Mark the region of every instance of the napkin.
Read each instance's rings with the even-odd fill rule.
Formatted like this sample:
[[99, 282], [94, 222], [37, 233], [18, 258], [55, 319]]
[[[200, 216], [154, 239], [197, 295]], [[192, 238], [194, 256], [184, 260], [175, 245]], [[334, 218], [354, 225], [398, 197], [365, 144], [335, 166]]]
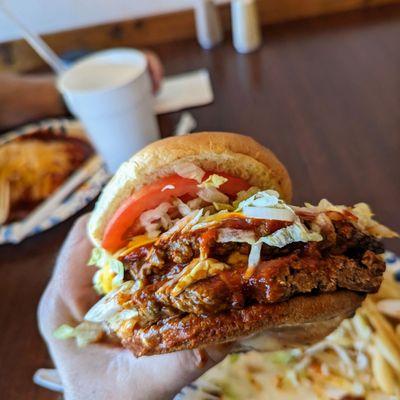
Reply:
[[165, 78], [159, 93], [155, 99], [155, 113], [160, 114], [181, 110], [187, 108], [208, 104], [212, 102], [214, 98], [211, 82], [208, 70], [204, 69], [199, 70], [172, 76]]

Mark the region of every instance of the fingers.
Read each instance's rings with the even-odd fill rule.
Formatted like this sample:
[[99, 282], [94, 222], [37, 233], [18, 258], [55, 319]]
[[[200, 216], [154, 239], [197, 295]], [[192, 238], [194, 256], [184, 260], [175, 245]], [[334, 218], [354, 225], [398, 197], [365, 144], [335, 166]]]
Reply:
[[149, 71], [151, 76], [153, 87], [153, 92], [156, 93], [160, 88], [161, 84], [164, 74], [164, 69], [162, 64], [159, 58], [154, 52], [150, 51], [145, 51], [145, 55], [146, 55], [148, 61]]
[[[21, 75], [10, 72], [5, 73], [0, 73], [0, 96], [1, 100], [0, 115], [0, 126], [3, 130], [29, 121], [58, 116], [65, 114], [65, 109], [55, 85], [55, 80], [54, 76], [48, 75]], [[40, 96], [35, 95], [40, 92]]]
[[86, 227], [88, 220], [88, 214], [77, 220], [70, 232], [62, 248], [57, 260], [55, 271], [50, 283], [56, 295], [60, 296], [70, 310], [72, 317], [77, 320], [81, 320], [84, 315], [91, 306], [97, 301], [98, 297], [94, 291], [92, 281], [96, 268], [87, 265], [93, 247], [87, 236]]
[[[136, 371], [136, 376], [140, 370], [141, 381], [152, 381], [152, 399], [158, 399], [171, 398], [184, 387], [199, 377], [216, 364], [224, 359], [232, 347], [232, 344], [227, 345], [211, 346], [201, 351], [187, 350], [168, 354], [137, 358], [129, 357], [129, 369]], [[153, 377], [157, 377], [156, 381]]]

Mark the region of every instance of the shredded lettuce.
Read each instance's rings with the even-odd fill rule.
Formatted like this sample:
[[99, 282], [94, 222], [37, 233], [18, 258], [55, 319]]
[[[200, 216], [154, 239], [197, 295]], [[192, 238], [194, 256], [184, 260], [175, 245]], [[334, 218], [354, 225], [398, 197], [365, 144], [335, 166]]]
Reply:
[[247, 199], [240, 202], [236, 211], [242, 211], [244, 215], [251, 218], [272, 219], [290, 221], [295, 221], [296, 216], [292, 209], [283, 201], [279, 197], [279, 193], [273, 190], [264, 190], [256, 193]]
[[149, 235], [156, 234], [157, 236], [160, 232], [159, 230], [161, 226], [165, 229], [169, 229], [173, 224], [171, 219], [167, 212], [173, 205], [167, 202], [162, 202], [164, 203], [159, 204], [156, 208], [146, 211], [141, 214], [139, 219], [141, 224]]
[[210, 186], [208, 187], [204, 187], [200, 188], [198, 192], [198, 196], [203, 200], [210, 203], [226, 203], [229, 201], [229, 197], [223, 193], [219, 191], [216, 187]]
[[123, 309], [123, 304], [120, 304], [118, 300], [118, 296], [120, 293], [125, 294], [129, 294], [134, 293], [140, 286], [138, 284], [142, 282], [140, 280], [136, 282], [132, 281], [128, 281], [124, 282], [121, 286], [113, 290], [100, 299], [96, 304], [94, 304], [86, 314], [84, 318], [87, 321], [96, 323], [100, 323], [106, 321], [112, 317]]
[[204, 259], [195, 258], [178, 274], [176, 282], [174, 282], [171, 286], [171, 282], [168, 282], [161, 287], [157, 292], [162, 293], [170, 290], [172, 296], [176, 296], [180, 294], [187, 287], [196, 282], [207, 278], [215, 275], [219, 272], [229, 268], [229, 265], [214, 259], [210, 258]]
[[219, 175], [215, 174], [212, 174], [204, 181], [199, 184], [198, 186], [202, 188], [209, 188], [211, 187], [218, 188], [223, 184], [228, 181], [228, 179]]
[[261, 253], [262, 243], [255, 243], [251, 245], [251, 248], [248, 260], [248, 264], [249, 268], [253, 268], [257, 266], [259, 264], [261, 256]]
[[252, 186], [247, 190], [238, 192], [237, 195], [236, 199], [232, 204], [235, 210], [239, 205], [239, 203], [249, 198], [259, 192], [260, 192], [260, 189], [258, 187]]
[[171, 294], [175, 296], [182, 292], [186, 287], [198, 281], [215, 275], [220, 272], [230, 267], [226, 264], [213, 259], [206, 259], [204, 260], [198, 260], [182, 275], [172, 291]]
[[239, 359], [240, 355], [238, 353], [234, 353], [230, 355], [229, 358], [230, 363], [232, 364], [236, 363]]
[[341, 213], [348, 212], [354, 215], [357, 220], [353, 223], [361, 230], [379, 239], [384, 238], [391, 238], [400, 237], [397, 233], [373, 219], [374, 214], [372, 212], [368, 204], [364, 203], [356, 203], [353, 207], [349, 207], [342, 205], [334, 205], [325, 199], [321, 199], [316, 207], [306, 202], [304, 208], [297, 208], [302, 211], [305, 210], [316, 213], [331, 211]]
[[251, 206], [252, 207], [267, 207], [284, 208], [288, 207], [283, 201], [279, 199], [279, 193], [273, 190], [267, 190], [263, 191], [260, 191], [256, 193], [248, 198], [242, 201], [238, 204], [237, 211], [241, 210], [245, 207]]
[[270, 246], [281, 248], [291, 243], [298, 242], [321, 241], [324, 239], [320, 234], [316, 232], [312, 232], [308, 231], [306, 227], [299, 221], [295, 221], [293, 224], [287, 227], [279, 229], [270, 235], [262, 237], [258, 240]]
[[69, 339], [75, 337], [75, 329], [69, 325], [65, 324], [64, 324], [60, 326], [53, 332], [53, 336], [58, 339], [64, 340], [65, 339]]
[[124, 276], [124, 267], [122, 262], [115, 258], [105, 250], [100, 248], [94, 248], [87, 265], [93, 265], [98, 267], [100, 269], [95, 274], [93, 278], [93, 283], [96, 290], [99, 294], [105, 294], [122, 285]]
[[112, 330], [115, 331], [119, 330], [121, 326], [125, 321], [132, 320], [138, 320], [139, 314], [138, 310], [134, 308], [132, 309], [126, 309], [119, 312], [109, 319], [108, 322], [109, 325]]
[[294, 351], [286, 350], [284, 351], [277, 351], [267, 355], [265, 359], [269, 360], [275, 364], [282, 365], [287, 365], [294, 361], [296, 358], [295, 353], [292, 352]]
[[75, 338], [77, 343], [78, 347], [84, 347], [90, 343], [96, 342], [100, 340], [104, 333], [102, 326], [99, 324], [85, 321], [74, 327], [72, 327], [66, 324], [62, 325], [53, 332], [54, 337], [60, 340], [64, 340], [68, 339]]
[[268, 220], [276, 220], [283, 221], [292, 222], [296, 219], [296, 215], [292, 210], [285, 208], [267, 207], [263, 207], [245, 206], [243, 209], [243, 215], [249, 218]]
[[216, 211], [220, 211], [222, 210], [229, 211], [233, 211], [234, 209], [235, 208], [231, 205], [227, 203], [220, 203], [214, 202], [213, 205]]
[[175, 165], [174, 166], [174, 170], [179, 176], [190, 179], [193, 179], [200, 183], [205, 175], [205, 171], [201, 169], [201, 168], [190, 162], [181, 162]]
[[374, 214], [372, 212], [369, 206], [365, 203], [356, 203], [351, 211], [358, 219], [358, 225], [364, 230], [378, 238], [389, 238], [400, 237], [397, 233], [385, 226], [379, 223], [373, 219]]
[[175, 205], [182, 216], [186, 216], [190, 214], [192, 211], [192, 209], [185, 203], [182, 200], [178, 198], [176, 198], [173, 204]]

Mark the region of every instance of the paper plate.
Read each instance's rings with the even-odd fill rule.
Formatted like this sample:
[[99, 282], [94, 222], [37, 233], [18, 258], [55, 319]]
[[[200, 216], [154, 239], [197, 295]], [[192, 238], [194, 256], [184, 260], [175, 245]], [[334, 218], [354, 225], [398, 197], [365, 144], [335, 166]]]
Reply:
[[[109, 177], [103, 165], [94, 175], [75, 190], [46, 218], [32, 229], [25, 237], [25, 238], [42, 232], [64, 221], [79, 211], [92, 201], [100, 192], [102, 188], [107, 181]], [[25, 126], [18, 130], [6, 133], [0, 137], [0, 146], [14, 139], [19, 136], [28, 134], [40, 129], [44, 129], [53, 128], [56, 135], [61, 135], [79, 137], [86, 137], [83, 127], [78, 121], [65, 119], [51, 119]], [[18, 227], [24, 221], [20, 221], [0, 227], [0, 244], [11, 243], [17, 243], [24, 239], [17, 238], [16, 234]]]

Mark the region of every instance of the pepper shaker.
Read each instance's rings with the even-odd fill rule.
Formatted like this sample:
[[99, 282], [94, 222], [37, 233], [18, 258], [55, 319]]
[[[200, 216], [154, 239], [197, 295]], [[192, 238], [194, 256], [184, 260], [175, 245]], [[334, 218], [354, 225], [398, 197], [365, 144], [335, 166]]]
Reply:
[[232, 0], [231, 7], [233, 44], [236, 50], [240, 53], [248, 53], [257, 49], [261, 44], [261, 32], [256, 1], [257, 0]]
[[213, 0], [195, 0], [195, 14], [197, 37], [198, 41], [202, 48], [206, 49], [210, 49], [214, 47], [220, 43], [223, 39], [223, 35], [221, 23], [216, 7]]

